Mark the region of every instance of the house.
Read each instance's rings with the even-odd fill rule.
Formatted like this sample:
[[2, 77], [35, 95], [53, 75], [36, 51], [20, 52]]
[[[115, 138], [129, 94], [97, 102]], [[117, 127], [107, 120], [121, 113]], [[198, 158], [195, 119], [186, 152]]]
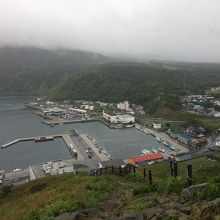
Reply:
[[153, 123], [153, 128], [156, 129], [160, 129], [162, 127], [161, 123]]
[[205, 133], [205, 128], [201, 127], [195, 127], [191, 126], [187, 128], [186, 132], [191, 135], [194, 136], [199, 137], [203, 137]]
[[164, 157], [162, 153], [154, 153], [145, 155], [137, 156], [133, 157], [129, 159], [128, 158], [128, 163], [135, 165], [143, 165], [147, 163], [145, 162], [158, 161], [159, 161], [163, 159]]
[[54, 175], [61, 174], [69, 172], [74, 172], [74, 168], [72, 163], [68, 161], [60, 160], [56, 161], [46, 162], [42, 164], [33, 165], [29, 167], [30, 179], [33, 180], [49, 175]]
[[191, 140], [190, 145], [191, 145], [195, 147], [200, 147], [206, 143], [206, 139], [204, 138], [195, 138]]
[[167, 132], [172, 138], [177, 139], [179, 134], [182, 134], [182, 132], [175, 130], [170, 130], [170, 128]]
[[178, 141], [185, 144], [190, 144], [190, 142], [191, 142], [193, 138], [189, 135], [185, 133], [181, 133], [183, 134], [178, 134], [177, 137]]
[[212, 87], [210, 90], [211, 93], [220, 93], [220, 86], [218, 87]]

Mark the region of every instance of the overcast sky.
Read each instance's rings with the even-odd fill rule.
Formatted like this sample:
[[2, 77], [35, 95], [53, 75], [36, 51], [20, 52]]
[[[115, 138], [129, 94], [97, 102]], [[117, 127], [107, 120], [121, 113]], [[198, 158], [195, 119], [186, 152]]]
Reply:
[[137, 57], [161, 59], [206, 62], [220, 62], [220, 0], [77, 0], [0, 0], [0, 45], [23, 45], [36, 46], [46, 48], [61, 48], [78, 49], [96, 52], [111, 56], [116, 56], [127, 55], [133, 57]]

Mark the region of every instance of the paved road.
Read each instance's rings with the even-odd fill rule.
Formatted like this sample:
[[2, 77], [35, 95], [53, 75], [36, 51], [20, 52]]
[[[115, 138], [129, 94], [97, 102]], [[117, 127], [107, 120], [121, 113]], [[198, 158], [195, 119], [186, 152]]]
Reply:
[[83, 164], [87, 165], [89, 168], [93, 169], [97, 168], [100, 161], [100, 160], [94, 152], [91, 159], [89, 158], [87, 153], [86, 152], [86, 148], [90, 147], [89, 146], [82, 138], [80, 135], [75, 135], [77, 136], [73, 136], [72, 138], [76, 146], [81, 153], [84, 158], [85, 159], [81, 161], [79, 160], [75, 160], [75, 162], [73, 158], [73, 162], [76, 164], [80, 162]]
[[104, 152], [100, 153], [99, 152], [99, 151], [95, 146], [92, 141], [88, 138], [86, 134], [81, 134], [81, 136], [82, 138], [93, 151], [101, 161], [104, 161], [109, 160], [108, 156], [103, 153]]

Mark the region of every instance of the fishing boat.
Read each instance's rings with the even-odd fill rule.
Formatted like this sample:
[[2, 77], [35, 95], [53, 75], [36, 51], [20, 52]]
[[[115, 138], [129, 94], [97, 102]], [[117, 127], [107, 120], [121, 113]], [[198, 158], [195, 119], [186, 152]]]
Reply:
[[108, 155], [108, 153], [107, 152], [103, 150], [103, 154]]
[[169, 146], [168, 146], [170, 149], [175, 150], [175, 146], [173, 144], [169, 144]]
[[147, 135], [149, 135], [151, 133], [147, 130], [146, 130], [143, 132]]
[[145, 149], [141, 151], [144, 155], [152, 153], [151, 152], [151, 151], [147, 149]]
[[160, 138], [156, 136], [155, 139], [159, 142], [163, 141], [160, 139], [162, 138]]
[[162, 144], [166, 146], [169, 146], [169, 142], [165, 141], [163, 141]]
[[160, 147], [159, 146], [159, 150], [164, 153], [166, 152], [164, 148]]
[[158, 149], [156, 148], [152, 148], [152, 152], [154, 153], [158, 153]]

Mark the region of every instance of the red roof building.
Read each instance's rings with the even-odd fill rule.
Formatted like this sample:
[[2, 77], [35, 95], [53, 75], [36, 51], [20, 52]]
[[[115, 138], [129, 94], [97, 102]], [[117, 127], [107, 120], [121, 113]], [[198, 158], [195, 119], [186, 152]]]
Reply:
[[163, 159], [164, 157], [162, 153], [153, 153], [151, 154], [144, 155], [140, 156], [137, 156], [130, 158], [130, 160], [137, 164], [138, 163], [149, 161], [158, 160]]

